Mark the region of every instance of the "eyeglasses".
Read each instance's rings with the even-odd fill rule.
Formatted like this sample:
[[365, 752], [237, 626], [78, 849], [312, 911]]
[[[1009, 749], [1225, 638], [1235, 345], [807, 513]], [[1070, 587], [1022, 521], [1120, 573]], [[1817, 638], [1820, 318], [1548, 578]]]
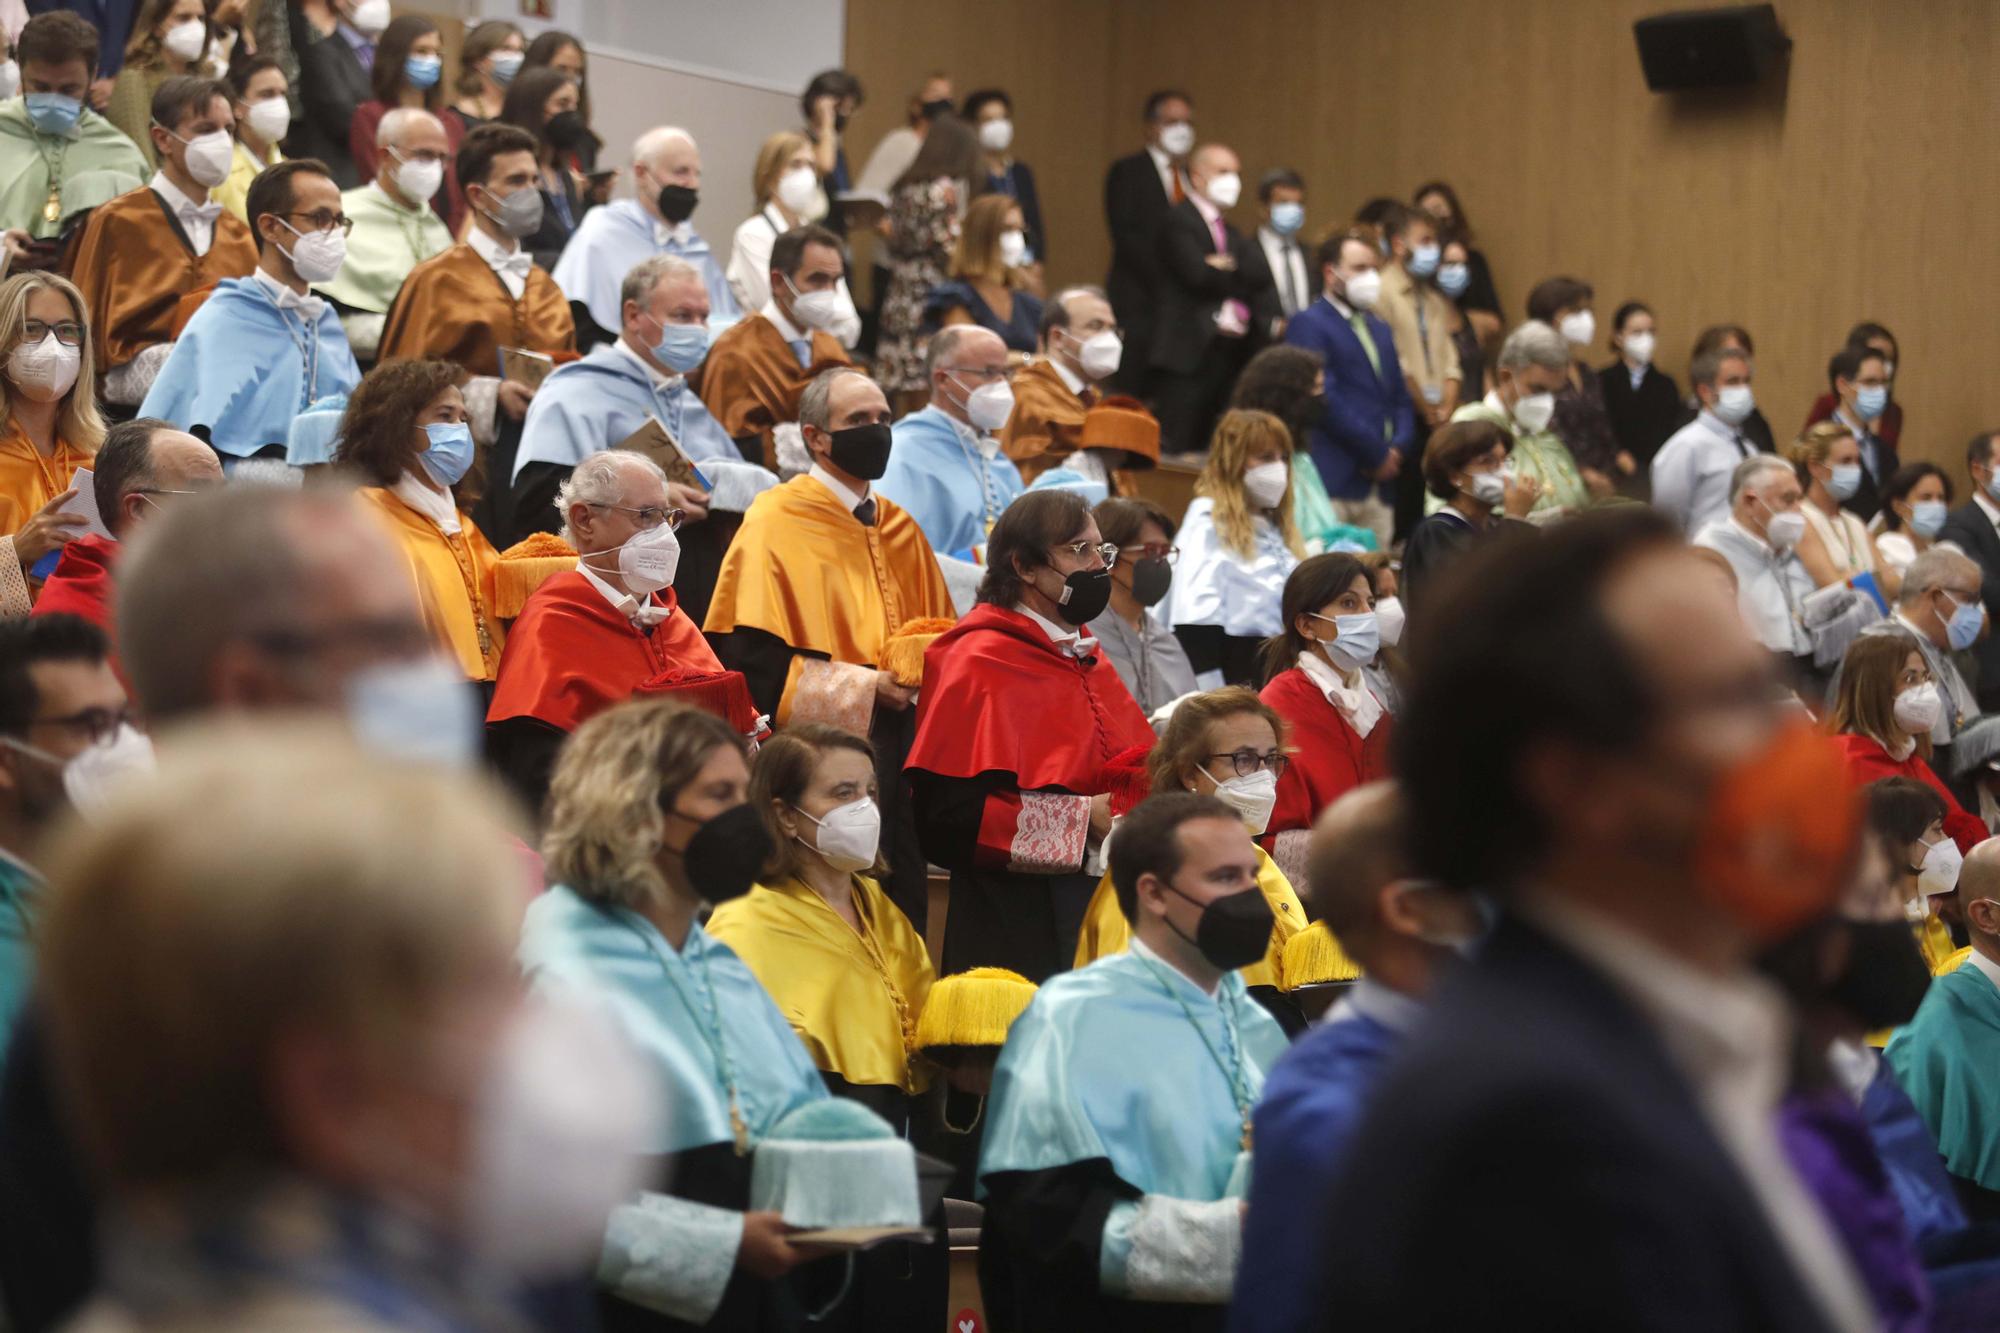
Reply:
[[1074, 558], [1082, 559], [1093, 552], [1098, 556], [1102, 566], [1108, 567], [1115, 563], [1120, 549], [1113, 543], [1092, 543], [1085, 540], [1071, 543], [1061, 543], [1049, 549], [1053, 551], [1068, 551]]
[[1261, 770], [1269, 770], [1275, 778], [1281, 776], [1290, 762], [1282, 750], [1276, 749], [1261, 753], [1253, 748], [1245, 747], [1231, 752], [1206, 755], [1209, 761], [1226, 759], [1231, 762], [1236, 776], [1247, 777]]
[[27, 319], [23, 326], [23, 342], [28, 343], [39, 343], [53, 330], [60, 344], [72, 347], [79, 347], [84, 337], [84, 328], [81, 323], [73, 321], [61, 321], [53, 324], [37, 319]]
[[327, 232], [338, 228], [344, 235], [351, 234], [354, 226], [354, 220], [344, 215], [321, 210], [310, 213], [301, 213], [295, 212], [283, 214], [286, 218], [304, 218], [311, 224], [309, 232]]
[[997, 380], [1012, 381], [1015, 372], [1010, 368], [1004, 366], [999, 368], [983, 367], [946, 367], [946, 373], [956, 376], [962, 376], [974, 379], [983, 384]]
[[1143, 543], [1118, 548], [1120, 555], [1138, 553], [1135, 558], [1164, 559], [1171, 565], [1177, 562], [1180, 552], [1178, 547], [1169, 543]]
[[677, 531], [684, 521], [684, 511], [678, 508], [665, 508], [654, 506], [635, 508], [602, 502], [588, 502], [592, 508], [610, 509], [633, 515], [636, 523], [643, 530], [653, 530], [663, 522], [667, 524], [670, 531]]
[[131, 720], [132, 715], [129, 709], [122, 707], [111, 709], [93, 707], [62, 717], [36, 719], [33, 725], [57, 727], [85, 735], [93, 746], [104, 742], [117, 733], [120, 728]]

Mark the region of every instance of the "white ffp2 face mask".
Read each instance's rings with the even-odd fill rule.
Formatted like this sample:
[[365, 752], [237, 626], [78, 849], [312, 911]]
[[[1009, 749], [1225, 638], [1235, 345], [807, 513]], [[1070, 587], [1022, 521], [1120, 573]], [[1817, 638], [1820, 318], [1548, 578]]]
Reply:
[[1118, 370], [1122, 360], [1122, 340], [1115, 331], [1105, 330], [1079, 341], [1069, 334], [1075, 344], [1078, 364], [1085, 376], [1095, 381], [1107, 378]]
[[10, 354], [7, 365], [7, 377], [23, 395], [37, 401], [48, 402], [62, 398], [75, 384], [79, 374], [81, 348], [63, 345], [52, 329], [39, 342], [20, 344]]
[[1406, 624], [1406, 613], [1399, 597], [1391, 596], [1378, 599], [1375, 610], [1377, 615], [1381, 642], [1384, 647], [1393, 647], [1399, 644]]
[[[1277, 776], [1266, 767], [1246, 776], [1233, 776], [1217, 783], [1214, 795], [1236, 810], [1252, 837], [1261, 836], [1266, 830], [1275, 805], [1277, 790]], [[1200, 771], [1214, 781], [1213, 775], [1203, 766]]]
[[1524, 395], [1515, 402], [1512, 413], [1516, 422], [1526, 431], [1531, 434], [1539, 433], [1547, 428], [1554, 415], [1556, 405], [1553, 393], [1544, 392]]
[[1897, 724], [1915, 736], [1929, 735], [1939, 719], [1942, 709], [1942, 697], [1935, 683], [1929, 682], [1904, 691], [1894, 699], [1893, 712]]
[[812, 206], [819, 187], [817, 174], [810, 168], [802, 166], [787, 171], [779, 178], [775, 191], [778, 202], [794, 214], [804, 216]]
[[801, 808], [796, 812], [817, 826], [816, 841], [808, 844], [835, 870], [851, 874], [873, 867], [877, 859], [880, 837], [880, 809], [873, 799], [864, 797], [832, 809], [823, 819], [816, 819]]
[[1920, 893], [1926, 898], [1955, 891], [1961, 870], [1963, 856], [1953, 839], [1947, 835], [1938, 842], [1928, 846], [1922, 862], [1919, 878]]
[[284, 139], [290, 129], [291, 113], [288, 99], [283, 96], [264, 99], [249, 106], [244, 117], [253, 132], [267, 144], [275, 144]]
[[965, 408], [969, 421], [975, 428], [988, 433], [997, 432], [1005, 426], [1014, 408], [1014, 396], [1010, 385], [1003, 379], [982, 384], [968, 393], [965, 402]]
[[1206, 192], [1209, 201], [1218, 208], [1226, 210], [1234, 207], [1241, 197], [1241, 178], [1236, 172], [1218, 174], [1208, 182]]
[[1379, 270], [1367, 269], [1345, 278], [1345, 299], [1348, 304], [1358, 310], [1367, 311], [1372, 310], [1378, 302], [1381, 291], [1381, 276]]
[[1245, 472], [1243, 482], [1245, 493], [1258, 510], [1268, 510], [1276, 508], [1283, 501], [1289, 481], [1289, 466], [1280, 460], [1252, 467]]

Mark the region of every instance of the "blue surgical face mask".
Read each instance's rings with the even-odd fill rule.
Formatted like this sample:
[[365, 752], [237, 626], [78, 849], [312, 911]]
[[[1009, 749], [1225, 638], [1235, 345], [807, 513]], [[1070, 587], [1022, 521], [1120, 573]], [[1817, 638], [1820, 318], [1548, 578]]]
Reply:
[[659, 361], [679, 373], [685, 374], [697, 368], [706, 357], [709, 347], [709, 331], [705, 322], [693, 324], [661, 323], [661, 339], [651, 347], [651, 353]]
[[1910, 521], [1911, 529], [1926, 539], [1935, 539], [1941, 531], [1948, 516], [1948, 505], [1942, 500], [1927, 500], [1913, 503]]
[[432, 423], [424, 427], [430, 446], [417, 458], [431, 478], [441, 486], [448, 488], [456, 485], [468, 472], [474, 457], [475, 449], [469, 426], [463, 423]]
[[1416, 246], [1406, 264], [1406, 271], [1413, 277], [1427, 278], [1439, 269], [1441, 248], [1436, 244]]
[[1353, 666], [1362, 666], [1374, 661], [1380, 650], [1380, 633], [1378, 617], [1373, 611], [1364, 613], [1329, 617], [1311, 613], [1313, 618], [1334, 624], [1337, 632], [1336, 639], [1320, 641], [1322, 647], [1339, 655]]
[[1272, 228], [1281, 235], [1290, 236], [1298, 232], [1302, 227], [1305, 217], [1305, 210], [1302, 203], [1295, 201], [1284, 201], [1271, 205], [1270, 220]]
[[1948, 590], [1945, 594], [1955, 607], [1946, 625], [1948, 642], [1953, 651], [1964, 651], [1975, 642], [1984, 623], [1983, 605], [1977, 600], [1961, 603]]
[[29, 92], [24, 96], [26, 111], [38, 132], [50, 135], [67, 135], [75, 126], [80, 117], [83, 105], [80, 100], [59, 93]]
[[1859, 463], [1832, 465], [1827, 486], [1835, 500], [1843, 502], [1853, 497], [1860, 488], [1862, 480], [1862, 469]]
[[1470, 278], [1468, 265], [1464, 263], [1442, 264], [1437, 271], [1437, 285], [1444, 294], [1455, 299], [1463, 294], [1469, 287]]
[[442, 73], [442, 61], [440, 56], [411, 56], [406, 57], [404, 65], [404, 79], [412, 88], [427, 89], [437, 84]]
[[1856, 412], [1866, 421], [1872, 421], [1880, 416], [1886, 407], [1888, 400], [1888, 390], [1886, 386], [1860, 386], [1856, 392]]
[[438, 657], [427, 657], [375, 666], [355, 675], [346, 686], [346, 714], [358, 741], [394, 759], [470, 769], [478, 757], [482, 716], [474, 689], [453, 665]]

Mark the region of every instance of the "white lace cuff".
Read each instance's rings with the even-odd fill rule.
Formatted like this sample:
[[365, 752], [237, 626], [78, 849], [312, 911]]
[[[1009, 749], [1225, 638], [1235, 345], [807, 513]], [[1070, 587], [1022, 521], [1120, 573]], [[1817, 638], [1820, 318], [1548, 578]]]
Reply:
[[611, 1215], [597, 1272], [598, 1281], [621, 1298], [673, 1318], [699, 1325], [708, 1322], [721, 1302], [735, 1265], [744, 1227], [744, 1214], [665, 1195], [644, 1193], [637, 1203], [618, 1207]]
[[737, 513], [745, 512], [757, 495], [779, 484], [777, 477], [768, 470], [746, 460], [721, 458], [696, 461], [695, 465], [711, 483], [710, 508], [717, 511]]
[[1122, 1208], [1133, 1209], [1123, 1221], [1125, 1255], [1121, 1282], [1101, 1270], [1108, 1291], [1137, 1300], [1199, 1304], [1227, 1304], [1240, 1258], [1242, 1227], [1242, 1200], [1191, 1201], [1146, 1194], [1135, 1204], [1119, 1205], [1107, 1220], [1107, 1241]]
[[386, 313], [373, 313], [356, 311], [343, 316], [340, 321], [355, 360], [364, 362], [373, 360], [378, 352], [381, 338], [386, 322]]
[[105, 400], [116, 405], [136, 407], [141, 404], [175, 345], [172, 341], [144, 347], [132, 360], [106, 373], [103, 380]]
[[15, 549], [13, 535], [0, 537], [0, 620], [28, 616], [32, 605], [27, 582]]

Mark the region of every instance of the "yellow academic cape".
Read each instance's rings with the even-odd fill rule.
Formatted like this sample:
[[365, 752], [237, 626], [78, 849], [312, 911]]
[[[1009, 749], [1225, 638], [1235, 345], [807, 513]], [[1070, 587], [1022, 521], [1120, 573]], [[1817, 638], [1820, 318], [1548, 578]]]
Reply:
[[718, 905], [704, 929], [731, 947], [775, 1001], [819, 1068], [857, 1085], [897, 1087], [914, 1095], [929, 1086], [930, 1072], [913, 1054], [916, 1024], [935, 976], [923, 939], [873, 878], [852, 876], [854, 905], [863, 925], [858, 932], [812, 889], [796, 878], [752, 888], [747, 895]]
[[59, 438], [53, 456], [44, 458], [11, 420], [0, 440], [0, 536], [11, 536], [52, 499], [67, 489], [74, 470], [91, 462], [92, 453]]
[[230, 277], [248, 277], [257, 265], [257, 248], [247, 225], [226, 211], [216, 218], [210, 247], [204, 255], [196, 255], [162, 197], [148, 185], [125, 193], [92, 211], [75, 260], [72, 279], [84, 296], [100, 373], [129, 364], [143, 349], [173, 339], [177, 308], [184, 294]]
[[[1263, 849], [1258, 848], [1258, 886], [1274, 914], [1274, 925], [1264, 960], [1239, 970], [1246, 985], [1289, 989], [1283, 982], [1282, 961], [1286, 942], [1308, 925], [1305, 913], [1285, 875]], [[1088, 906], [1073, 965], [1079, 967], [1127, 948], [1131, 935], [1131, 927], [1119, 904], [1108, 870], [1100, 881]]]
[[274, 144], [270, 149], [267, 162], [259, 163], [245, 144], [240, 139], [235, 145], [230, 173], [221, 185], [214, 188], [210, 198], [224, 205], [225, 211], [247, 224], [247, 194], [250, 186], [265, 167], [284, 161], [282, 154]]
[[568, 303], [549, 275], [538, 266], [529, 271], [521, 299], [515, 300], [499, 274], [468, 244], [461, 242], [416, 266], [404, 282], [389, 311], [378, 349], [378, 360], [427, 359], [455, 362], [472, 376], [498, 376], [500, 346], [551, 354], [575, 352], [574, 323]]
[[493, 610], [495, 572], [499, 556], [468, 515], [460, 511], [461, 532], [449, 536], [386, 488], [370, 487], [359, 490], [361, 498], [376, 507], [403, 551], [424, 606], [427, 625], [439, 645], [456, 659], [470, 680], [490, 681], [495, 678], [504, 642], [504, 630]]
[[[802, 474], [756, 497], [724, 558], [703, 628], [710, 634], [729, 634], [741, 626], [770, 633], [795, 651], [825, 653], [833, 664], [879, 668], [885, 642], [906, 622], [927, 618], [955, 619], [953, 602], [922, 529], [905, 511], [876, 493], [876, 523], [864, 527], [818, 479]], [[795, 715], [830, 721], [872, 712], [874, 683], [857, 672], [826, 671], [827, 663], [793, 656], [775, 721], [785, 726]], [[866, 690], [860, 700], [841, 697]]]

